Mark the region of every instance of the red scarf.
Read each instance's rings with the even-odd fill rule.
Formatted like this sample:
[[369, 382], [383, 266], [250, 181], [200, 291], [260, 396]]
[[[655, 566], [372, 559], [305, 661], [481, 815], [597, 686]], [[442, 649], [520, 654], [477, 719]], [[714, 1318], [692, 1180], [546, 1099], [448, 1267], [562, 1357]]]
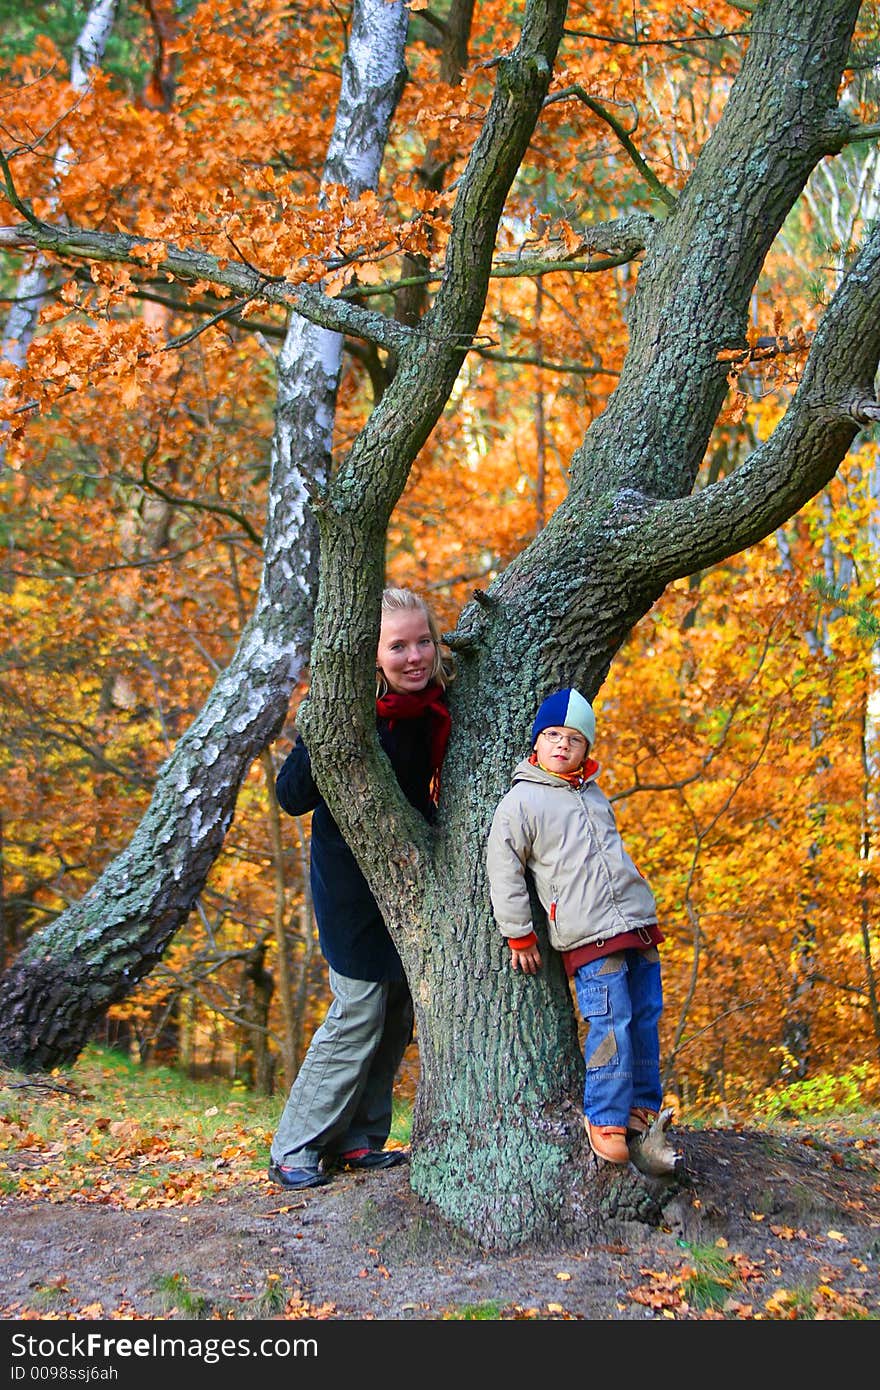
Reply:
[[430, 745], [430, 760], [432, 773], [431, 788], [431, 798], [436, 804], [439, 794], [440, 770], [444, 759], [451, 726], [451, 718], [442, 688], [437, 682], [432, 682], [419, 692], [408, 693], [388, 692], [376, 700], [377, 715], [388, 721], [389, 728], [393, 728], [396, 720], [417, 718], [428, 712], [431, 720]]

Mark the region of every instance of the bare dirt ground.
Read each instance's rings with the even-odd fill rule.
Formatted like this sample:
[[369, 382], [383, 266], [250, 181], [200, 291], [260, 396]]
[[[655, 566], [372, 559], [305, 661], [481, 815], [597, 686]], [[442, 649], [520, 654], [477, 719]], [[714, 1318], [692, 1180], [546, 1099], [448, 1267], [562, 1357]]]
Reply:
[[[825, 1125], [820, 1134], [803, 1129], [674, 1131], [687, 1161], [683, 1179], [664, 1190], [662, 1222], [656, 1229], [633, 1223], [608, 1227], [600, 1244], [505, 1254], [485, 1253], [440, 1221], [411, 1191], [406, 1165], [377, 1173], [337, 1175], [329, 1186], [284, 1193], [259, 1172], [209, 1202], [147, 1210], [74, 1200], [54, 1202], [11, 1196], [0, 1201], [0, 1316], [4, 1319], [443, 1319], [460, 1318], [596, 1320], [695, 1319], [876, 1319], [880, 1313], [880, 1148], [877, 1127], [866, 1140]], [[695, 1271], [706, 1273], [707, 1260], [716, 1271], [715, 1298], [706, 1303]]]

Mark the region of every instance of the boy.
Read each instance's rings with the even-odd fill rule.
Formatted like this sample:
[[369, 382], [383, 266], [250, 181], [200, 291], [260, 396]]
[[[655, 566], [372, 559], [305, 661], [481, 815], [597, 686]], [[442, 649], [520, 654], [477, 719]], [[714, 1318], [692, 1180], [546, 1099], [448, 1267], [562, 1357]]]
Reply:
[[[512, 786], [495, 811], [488, 841], [487, 865], [493, 913], [512, 950], [512, 967], [532, 975], [541, 968], [541, 955], [532, 925], [526, 869], [531, 871], [539, 899], [547, 914], [549, 936], [575, 986], [579, 1007], [588, 1027], [585, 1045], [584, 1127], [593, 1153], [612, 1164], [624, 1164], [639, 1151], [628, 1146], [646, 1135], [656, 1119], [662, 1100], [658, 1028], [663, 1003], [658, 945], [663, 938], [657, 924], [655, 897], [624, 847], [610, 804], [595, 782], [599, 765], [588, 756], [596, 738], [593, 708], [577, 690], [566, 687], [543, 701], [531, 730], [532, 753], [515, 768]], [[677, 1158], [669, 1149], [667, 1171], [674, 1171]]]

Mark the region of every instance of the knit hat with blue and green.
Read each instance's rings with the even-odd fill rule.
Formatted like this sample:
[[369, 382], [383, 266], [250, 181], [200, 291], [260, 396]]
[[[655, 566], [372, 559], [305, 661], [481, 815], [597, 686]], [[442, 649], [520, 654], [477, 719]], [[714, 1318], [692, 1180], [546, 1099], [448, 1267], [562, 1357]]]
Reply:
[[583, 734], [591, 748], [595, 741], [595, 717], [591, 704], [574, 688], [565, 688], [554, 693], [547, 697], [540, 706], [532, 727], [531, 741], [533, 746], [539, 734], [548, 727], [573, 728]]

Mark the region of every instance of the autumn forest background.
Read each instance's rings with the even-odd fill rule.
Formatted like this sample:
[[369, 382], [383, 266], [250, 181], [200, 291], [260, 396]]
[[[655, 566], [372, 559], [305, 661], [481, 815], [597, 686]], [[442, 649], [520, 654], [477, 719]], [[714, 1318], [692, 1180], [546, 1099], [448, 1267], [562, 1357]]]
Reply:
[[[661, 906], [666, 1000], [662, 1042], [667, 1088], [687, 1111], [773, 1112], [875, 1103], [880, 1095], [878, 967], [878, 505], [880, 462], [876, 429], [864, 432], [831, 486], [764, 544], [672, 586], [631, 633], [597, 699], [597, 757], [623, 831]], [[229, 304], [206, 286], [174, 287], [150, 269], [63, 261], [52, 260], [33, 338], [4, 344], [0, 492], [0, 771], [0, 966], [87, 888], [136, 830], [159, 770], [231, 657], [259, 587], [274, 400], [274, 356], [286, 327], [283, 307]], [[333, 117], [347, 13], [331, 5], [215, 3], [121, 6], [102, 61], [81, 90], [70, 84], [70, 61], [84, 6], [1, 2], [0, 117], [7, 195], [2, 221], [18, 220], [11, 199], [111, 232], [119, 219], [145, 236], [200, 241], [231, 260], [311, 269], [333, 258], [343, 287], [358, 251], [356, 296], [415, 313], [445, 234], [449, 192], [491, 82], [500, 0], [476, 6], [465, 62], [454, 72], [432, 12], [413, 2], [405, 86], [378, 191], [351, 203], [315, 196]], [[608, 218], [662, 200], [649, 171], [680, 187], [730, 90], [750, 5], [640, 6], [605, 1], [571, 6], [568, 27], [598, 38], [570, 49], [504, 214], [511, 244], [546, 252], [546, 273], [519, 277], [515, 253], [496, 264], [478, 345], [467, 353], [454, 398], [424, 448], [390, 526], [386, 578], [425, 593], [450, 631], [462, 606], [541, 529], [567, 491], [566, 465], [588, 419], [603, 411], [627, 349], [626, 311], [639, 266], [622, 258], [590, 272], [553, 271], [552, 261], [576, 249], [571, 220]], [[280, 817], [271, 786], [292, 738], [300, 686], [282, 736], [251, 765], [222, 851], [186, 925], [136, 992], [112, 1008], [95, 1039], [135, 1057], [281, 1094], [328, 1002], [307, 889], [309, 821]], [[813, 330], [865, 224], [879, 215], [880, 159], [873, 143], [820, 165], [772, 252], [753, 300], [749, 354], [731, 356], [729, 400], [702, 467], [706, 483], [730, 471], [775, 427], [795, 386]], [[355, 340], [347, 342], [334, 445], [341, 457], [381, 392], [388, 362]], [[874, 110], [879, 79], [877, 13], [864, 5], [863, 63], [846, 75], [852, 110]], [[0, 260], [2, 313], [11, 312], [30, 261], [12, 253]], [[604, 159], [585, 162], [573, 134], [591, 126]]]

